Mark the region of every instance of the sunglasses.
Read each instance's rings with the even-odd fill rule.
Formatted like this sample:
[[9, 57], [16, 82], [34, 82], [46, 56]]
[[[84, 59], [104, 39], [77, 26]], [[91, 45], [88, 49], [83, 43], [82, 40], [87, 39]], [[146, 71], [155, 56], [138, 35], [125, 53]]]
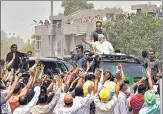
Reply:
[[18, 47], [14, 47], [12, 48], [16, 48]]
[[90, 54], [85, 54], [86, 56], [90, 56]]
[[96, 27], [101, 27], [101, 25], [96, 25]]

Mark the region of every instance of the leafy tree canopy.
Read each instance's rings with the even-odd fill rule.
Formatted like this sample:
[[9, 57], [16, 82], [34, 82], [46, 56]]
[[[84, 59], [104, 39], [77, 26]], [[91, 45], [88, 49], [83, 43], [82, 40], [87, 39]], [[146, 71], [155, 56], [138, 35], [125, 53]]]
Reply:
[[76, 11], [84, 9], [90, 9], [94, 8], [94, 4], [90, 3], [87, 3], [87, 1], [77, 0], [63, 0], [62, 3], [62, 5], [61, 5], [64, 9], [64, 15], [66, 15], [66, 16], [70, 14], [75, 12]]
[[133, 16], [132, 15], [131, 20], [118, 20], [115, 22], [107, 22], [104, 26], [105, 30], [106, 29], [109, 36], [108, 40], [112, 43], [115, 49], [120, 49], [121, 51], [122, 52], [128, 54], [136, 54], [134, 55], [142, 54], [140, 53], [144, 50], [150, 51], [151, 49], [156, 51], [159, 57], [161, 57], [161, 49], [162, 31], [162, 22], [161, 20], [150, 15], [140, 14], [139, 15]]

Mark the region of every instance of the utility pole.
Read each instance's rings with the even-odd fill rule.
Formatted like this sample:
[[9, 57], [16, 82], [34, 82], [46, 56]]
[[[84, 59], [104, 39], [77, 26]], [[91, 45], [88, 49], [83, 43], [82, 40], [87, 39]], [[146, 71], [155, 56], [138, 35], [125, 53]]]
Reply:
[[50, 22], [51, 20], [50, 27], [51, 25], [50, 29], [51, 27], [50, 34], [50, 45], [51, 49], [50, 47], [51, 51], [50, 49], [51, 52], [51, 55], [52, 57], [54, 52], [52, 51], [54, 50], [53, 47], [54, 49], [53, 44], [53, 0], [51, 0], [51, 18]]
[[[160, 85], [160, 103], [161, 101], [160, 106], [160, 114], [163, 114], [163, 85], [162, 80], [161, 78]], [[161, 42], [162, 46], [162, 52], [161, 50], [162, 54], [162, 74], [163, 72], [163, 34], [162, 36], [162, 44]], [[162, 2], [162, 12], [163, 10], [163, 0]], [[162, 17], [162, 26], [163, 24], [163, 15]], [[163, 32], [163, 27], [162, 29], [162, 34]]]

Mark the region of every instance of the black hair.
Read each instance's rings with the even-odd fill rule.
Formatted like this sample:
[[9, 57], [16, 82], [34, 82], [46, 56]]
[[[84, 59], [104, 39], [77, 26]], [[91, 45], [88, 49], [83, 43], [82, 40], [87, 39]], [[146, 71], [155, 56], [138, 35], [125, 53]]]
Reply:
[[96, 26], [98, 22], [99, 23], [100, 23], [102, 27], [102, 22], [100, 21], [96, 21]]
[[4, 59], [0, 59], [0, 65], [4, 66], [5, 62], [5, 60]]
[[16, 88], [15, 87], [13, 93], [15, 94], [19, 92], [21, 88], [21, 84], [19, 82], [18, 85]]
[[48, 99], [48, 98], [47, 94], [40, 94], [39, 97], [39, 103], [47, 103]]
[[48, 94], [47, 104], [48, 102], [49, 104], [52, 100], [55, 94], [52, 92]]
[[93, 74], [88, 74], [85, 78], [86, 81], [89, 80], [91, 81], [95, 79], [95, 75]]
[[84, 50], [83, 45], [80, 44], [75, 47], [80, 48], [83, 50], [83, 48]]
[[160, 84], [158, 84], [157, 91], [157, 92], [160, 96]]
[[18, 46], [16, 44], [12, 44], [11, 47], [12, 49], [14, 46]]
[[25, 96], [24, 98], [19, 98], [19, 104], [22, 105], [27, 105], [28, 103], [28, 97]]
[[140, 85], [139, 85], [138, 89], [138, 93], [139, 93], [143, 94], [146, 90], [148, 88], [146, 84], [142, 84]]
[[92, 53], [88, 50], [86, 50], [85, 49], [84, 54], [87, 52], [91, 53], [90, 54]]
[[109, 73], [110, 77], [107, 78], [107, 80], [114, 81], [114, 78], [111, 72], [107, 71], [106, 72], [105, 70], [104, 75], [107, 73]]
[[31, 53], [32, 55], [32, 51], [28, 51], [27, 53]]
[[79, 87], [75, 88], [75, 96], [83, 96], [84, 95], [83, 90], [83, 88], [82, 87]]
[[115, 50], [115, 53], [120, 53], [120, 50]]
[[142, 50], [142, 57], [147, 57], [148, 56], [148, 52], [144, 50], [143, 52]]
[[47, 94], [47, 90], [46, 87], [42, 86], [41, 85], [41, 89], [40, 94]]

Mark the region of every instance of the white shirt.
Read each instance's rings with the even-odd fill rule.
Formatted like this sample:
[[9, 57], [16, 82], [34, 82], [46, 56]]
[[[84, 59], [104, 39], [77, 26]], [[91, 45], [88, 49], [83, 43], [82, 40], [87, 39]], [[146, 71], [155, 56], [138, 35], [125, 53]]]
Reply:
[[[94, 101], [94, 97], [95, 96], [91, 95], [84, 107], [83, 107], [75, 114], [90, 114], [90, 104]], [[76, 96], [73, 102], [73, 105], [76, 106], [84, 102], [87, 98], [88, 97], [82, 97]]]
[[81, 105], [77, 105], [79, 106], [73, 106], [69, 108], [65, 107], [64, 107], [57, 109], [55, 114], [76, 114], [78, 110], [83, 106]]
[[103, 17], [103, 21], [106, 21], [107, 19], [107, 17]]
[[34, 89], [35, 94], [34, 95], [34, 96], [30, 102], [26, 105], [22, 105], [14, 110], [13, 114], [30, 114], [30, 112], [29, 112], [33, 106], [35, 106], [38, 100], [38, 98], [40, 94], [40, 87], [38, 86], [37, 85]]
[[67, 93], [61, 93], [60, 97], [55, 108], [54, 109], [53, 113], [56, 113], [56, 110], [63, 107], [65, 103], [64, 102], [64, 98], [66, 94]]
[[97, 94], [94, 101], [96, 110], [95, 109], [95, 114], [114, 114], [114, 108], [117, 102], [117, 99], [114, 95], [112, 99], [113, 100], [111, 100], [107, 102], [102, 102], [99, 98], [98, 94]]
[[118, 97], [118, 101], [115, 108], [114, 109], [115, 114], [128, 114], [129, 111], [128, 108], [127, 96], [122, 92], [120, 90]]
[[91, 97], [89, 93], [84, 99], [85, 100], [83, 100], [76, 105], [74, 103], [74, 98], [73, 101], [73, 106], [68, 108], [69, 107], [61, 107], [57, 109], [56, 108], [56, 113], [54, 114], [78, 114], [79, 110], [85, 108], [83, 107], [87, 105], [86, 104], [90, 101], [89, 100]]
[[92, 45], [96, 50], [98, 53], [103, 54], [110, 54], [114, 52], [114, 49], [112, 45], [109, 41], [104, 41], [101, 43], [98, 41], [94, 42], [93, 41]]

